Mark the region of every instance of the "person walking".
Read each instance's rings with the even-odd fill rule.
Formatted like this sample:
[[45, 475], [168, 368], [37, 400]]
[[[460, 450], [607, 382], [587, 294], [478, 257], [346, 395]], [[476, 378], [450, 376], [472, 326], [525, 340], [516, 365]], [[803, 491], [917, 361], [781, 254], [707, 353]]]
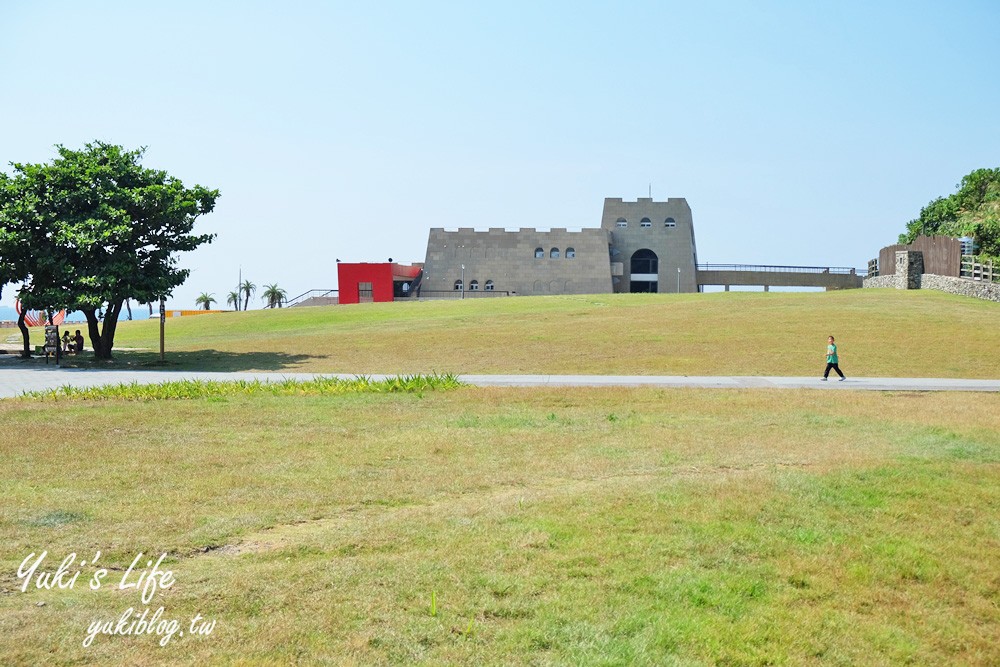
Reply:
[[831, 369], [835, 370], [840, 377], [839, 381], [843, 381], [846, 379], [839, 367], [839, 361], [834, 336], [828, 336], [828, 343], [826, 355], [827, 364], [822, 381], [827, 381]]

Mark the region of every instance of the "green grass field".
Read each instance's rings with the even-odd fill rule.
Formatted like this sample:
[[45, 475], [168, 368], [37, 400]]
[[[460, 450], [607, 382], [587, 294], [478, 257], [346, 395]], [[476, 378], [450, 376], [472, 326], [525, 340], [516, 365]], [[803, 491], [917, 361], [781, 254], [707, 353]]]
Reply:
[[[163, 400], [145, 388], [76, 397], [0, 400], [0, 420], [7, 434], [0, 451], [0, 664], [802, 665], [999, 664], [1000, 652], [1000, 396], [993, 394], [734, 390], [423, 388], [408, 393], [272, 391], [253, 388]], [[372, 306], [209, 316], [169, 322], [175, 340], [188, 348], [180, 363], [196, 364], [202, 348], [229, 368], [270, 362], [315, 370], [489, 372], [628, 372], [619, 366], [660, 359], [665, 368], [628, 367], [634, 372], [674, 373], [684, 344], [694, 373], [807, 374], [822, 368], [823, 337], [832, 331], [843, 346], [845, 371], [864, 360], [882, 375], [996, 377], [997, 306], [932, 294], [862, 291], [811, 295], [739, 294], [647, 299], [562, 298]], [[50, 573], [71, 551], [89, 562], [73, 589], [22, 591], [17, 569], [28, 555], [45, 549]], [[148, 607], [182, 623], [183, 636], [98, 636], [85, 648], [89, 624]], [[177, 582], [144, 605], [136, 592], [115, 587], [138, 552], [164, 560]], [[96, 550], [110, 573], [99, 591], [87, 587]], [[136, 346], [154, 327], [136, 322], [123, 330], [122, 346]], [[894, 337], [881, 331], [890, 312], [915, 332]], [[210, 635], [191, 636], [188, 623], [197, 614], [216, 623]], [[308, 357], [310, 340], [351, 342]], [[421, 359], [402, 369], [404, 341]], [[474, 344], [473, 332], [492, 331], [494, 344]], [[760, 366], [737, 368], [740, 354], [760, 360]], [[455, 367], [444, 366], [449, 339], [456, 350]], [[123, 355], [118, 363], [143, 363], [143, 356]], [[512, 349], [520, 338], [535, 354]]]
[[[511, 298], [281, 309], [180, 318], [167, 320], [168, 367], [207, 370], [284, 370], [354, 373], [475, 373], [814, 376], [823, 370], [827, 334], [836, 335], [845, 373], [860, 377], [914, 377], [1000, 378], [1000, 305], [931, 291], [851, 290], [825, 293], [727, 293], [676, 295], [615, 295]], [[120, 364], [152, 364], [158, 357], [158, 322], [122, 322], [115, 344], [120, 348], [141, 348], [148, 352], [117, 352]], [[16, 330], [8, 333], [16, 343]]]
[[[156, 401], [11, 400], [0, 402], [0, 419], [14, 434], [3, 446], [0, 581], [0, 654], [6, 664], [154, 663], [513, 664], [995, 664], [1000, 657], [1000, 513], [1000, 403], [995, 396], [754, 391], [466, 389], [400, 395], [268, 396]], [[83, 649], [88, 624], [140, 606], [137, 594], [107, 588], [20, 592], [16, 571], [22, 559], [44, 547], [56, 559], [100, 550], [115, 579], [137, 553], [166, 554], [177, 583], [150, 603], [173, 619], [200, 615], [218, 622], [208, 637], [176, 637], [163, 649], [154, 637], [100, 637]]]

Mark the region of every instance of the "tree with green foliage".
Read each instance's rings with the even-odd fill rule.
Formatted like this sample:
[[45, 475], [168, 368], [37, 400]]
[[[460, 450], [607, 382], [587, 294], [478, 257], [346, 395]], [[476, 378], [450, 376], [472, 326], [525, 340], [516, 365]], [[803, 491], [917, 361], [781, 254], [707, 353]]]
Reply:
[[216, 302], [213, 294], [202, 292], [195, 300], [196, 305], [205, 310], [211, 310], [211, 305]]
[[240, 292], [246, 297], [243, 305], [243, 309], [245, 312], [248, 308], [249, 301], [251, 297], [257, 290], [257, 286], [249, 280], [245, 280], [239, 287]]
[[899, 236], [899, 243], [911, 243], [919, 236], [943, 235], [953, 237], [967, 236], [973, 238], [981, 253], [989, 256], [1000, 257], [1000, 168], [990, 169], [978, 169], [963, 177], [954, 194], [933, 200], [921, 210], [919, 217], [907, 223], [907, 231]]
[[111, 359], [115, 332], [122, 306], [127, 298], [149, 303], [169, 294], [189, 276], [189, 270], [178, 268], [177, 253], [192, 250], [213, 240], [215, 234], [192, 234], [195, 219], [213, 210], [220, 192], [197, 185], [186, 189], [181, 181], [160, 170], [149, 169], [140, 165], [145, 149], [131, 150], [97, 141], [77, 151], [57, 145], [58, 157], [48, 164], [13, 164], [14, 176], [4, 178], [0, 192], [0, 256], [22, 260], [14, 279], [25, 279], [19, 295], [26, 308], [81, 310], [86, 316], [91, 343], [98, 359]]
[[46, 232], [42, 219], [34, 213], [34, 204], [32, 198], [26, 195], [25, 180], [9, 177], [0, 171], [0, 278], [5, 283], [21, 283], [18, 293], [20, 308], [17, 324], [22, 336], [22, 358], [29, 358], [31, 354], [30, 332], [25, 320], [29, 310], [57, 310], [65, 298], [52, 286], [51, 274], [58, 269], [59, 259], [33, 246], [32, 239], [45, 236]]
[[264, 285], [264, 290], [262, 294], [262, 299], [267, 302], [267, 308], [281, 308], [283, 303], [287, 300], [287, 292], [275, 284]]
[[227, 296], [227, 305], [233, 306], [236, 311], [240, 311], [241, 292], [235, 291], [230, 291]]

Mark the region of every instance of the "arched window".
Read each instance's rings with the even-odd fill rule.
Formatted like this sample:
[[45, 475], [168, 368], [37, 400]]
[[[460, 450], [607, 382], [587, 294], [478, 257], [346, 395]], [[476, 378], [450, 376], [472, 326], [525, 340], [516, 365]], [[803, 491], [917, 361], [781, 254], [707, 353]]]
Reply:
[[648, 218], [642, 218], [640, 225], [643, 228], [650, 228], [651, 226], [651, 220]]
[[456, 280], [454, 284], [454, 289], [457, 291], [462, 291], [463, 289], [463, 284], [462, 280]]
[[565, 252], [565, 256], [567, 259], [571, 259], [575, 258], [575, 249], [572, 247], [568, 247]]
[[477, 280], [472, 280], [469, 285], [469, 290], [472, 291], [478, 291], [479, 289], [479, 284]]
[[676, 227], [676, 222], [674, 218], [670, 217], [666, 218], [665, 223], [664, 222], [665, 227]]
[[628, 224], [626, 219], [624, 218], [618, 218], [616, 222], [616, 227], [621, 228], [627, 228]]
[[557, 248], [552, 248], [550, 251], [550, 258], [556, 259], [560, 257], [560, 250]]
[[540, 258], [544, 258], [544, 249], [540, 247], [535, 248], [535, 257], [536, 259]]
[[658, 270], [658, 259], [656, 254], [652, 251], [648, 249], [641, 249], [632, 254], [630, 265], [630, 270], [631, 274], [657, 274]]
[[487, 280], [484, 287], [485, 291], [494, 291], [494, 282], [491, 280]]

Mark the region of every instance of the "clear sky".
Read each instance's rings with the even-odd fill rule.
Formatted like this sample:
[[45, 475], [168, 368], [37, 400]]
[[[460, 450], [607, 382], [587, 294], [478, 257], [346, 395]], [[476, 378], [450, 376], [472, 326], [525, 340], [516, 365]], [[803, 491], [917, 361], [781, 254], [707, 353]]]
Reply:
[[[58, 143], [77, 148], [94, 139], [148, 149], [144, 163], [184, 180], [222, 190], [217, 209], [195, 228], [219, 234], [214, 244], [182, 256], [192, 275], [171, 300], [172, 307], [191, 307], [202, 290], [224, 301], [240, 272], [258, 285], [275, 282], [293, 296], [312, 288], [336, 288], [335, 261], [423, 261], [429, 227], [598, 227], [605, 197], [668, 197], [685, 197], [693, 211], [700, 262], [865, 266], [930, 199], [951, 193], [960, 178], [975, 168], [1000, 166], [1000, 4], [994, 0], [943, 2], [456, 2], [0, 2], [0, 169], [9, 172], [8, 162], [49, 162]], [[1, 303], [10, 306], [14, 294], [7, 288]]]

